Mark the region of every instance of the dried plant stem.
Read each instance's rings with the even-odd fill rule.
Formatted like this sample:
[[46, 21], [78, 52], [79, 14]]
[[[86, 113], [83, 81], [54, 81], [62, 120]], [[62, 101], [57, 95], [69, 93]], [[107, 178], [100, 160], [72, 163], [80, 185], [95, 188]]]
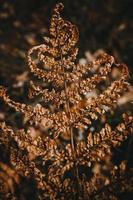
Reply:
[[[64, 75], [64, 84], [65, 88], [66, 102], [66, 109], [65, 110], [68, 117], [70, 121], [69, 132], [71, 136], [71, 146], [73, 154], [74, 159], [74, 161], [76, 157], [75, 153], [74, 140], [73, 132], [72, 128], [71, 123], [72, 116], [71, 115], [69, 101], [67, 91], [67, 85], [66, 78]], [[64, 74], [64, 70], [63, 59], [61, 47], [60, 43], [59, 42], [60, 53], [61, 57], [62, 69], [63, 74]]]
[[61, 58], [62, 67], [62, 71], [64, 75], [64, 84], [65, 88], [66, 102], [66, 107], [65, 111], [69, 119], [70, 123], [69, 130], [68, 129], [68, 134], [70, 134], [71, 143], [71, 147], [74, 161], [74, 169], [75, 175], [77, 179], [78, 187], [78, 191], [79, 193], [81, 189], [81, 185], [79, 175], [78, 169], [75, 162], [76, 160], [76, 152], [74, 142], [73, 128], [71, 122], [72, 120], [73, 122], [72, 117], [72, 115], [71, 114], [69, 101], [67, 91], [67, 83], [64, 71], [63, 59], [61, 47], [59, 42], [59, 47]]
[[[65, 92], [67, 100], [67, 104], [65, 105], [67, 105], [66, 110], [68, 116], [70, 120], [70, 123], [69, 130], [68, 130], [70, 134], [71, 142], [71, 147], [73, 155], [74, 163], [74, 172], [77, 179], [78, 193], [80, 193], [81, 189], [81, 181], [80, 181], [78, 169], [76, 163], [76, 151], [74, 143], [74, 141], [73, 128], [71, 124], [72, 116], [70, 110], [69, 99], [67, 97], [67, 89], [66, 78], [65, 81]], [[78, 195], [79, 197], [79, 194]]]

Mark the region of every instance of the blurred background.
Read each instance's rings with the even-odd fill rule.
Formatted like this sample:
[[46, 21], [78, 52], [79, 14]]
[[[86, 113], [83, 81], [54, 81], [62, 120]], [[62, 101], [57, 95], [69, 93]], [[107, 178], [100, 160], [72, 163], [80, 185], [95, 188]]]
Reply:
[[[12, 99], [19, 102], [30, 103], [27, 96], [28, 84], [29, 80], [31, 80], [28, 71], [26, 56], [28, 50], [32, 47], [43, 43], [43, 38], [48, 32], [52, 10], [57, 2], [63, 2], [65, 7], [62, 16], [67, 20], [78, 26], [79, 32], [79, 40], [78, 44], [79, 50], [78, 58], [81, 62], [92, 61], [101, 52], [106, 52], [115, 57], [116, 62], [120, 63], [124, 63], [128, 65], [130, 76], [129, 82], [133, 83], [133, 0], [59, 0], [61, 1], [53, 0], [0, 0], [0, 86], [4, 86], [8, 89], [8, 93], [11, 98]], [[21, 113], [16, 112], [11, 108], [8, 107], [4, 102], [0, 100], [0, 121], [6, 121], [6, 123], [16, 128], [21, 128], [25, 127]], [[133, 151], [133, 137], [129, 141], [125, 141], [119, 149], [114, 153], [113, 162], [116, 164], [120, 163], [122, 159], [128, 159], [128, 164], [133, 165], [133, 159], [132, 155]], [[115, 118], [113, 115], [113, 118], [108, 115], [109, 124], [117, 125], [120, 120], [120, 110], [115, 110]], [[133, 106], [129, 105], [125, 106], [122, 105], [121, 112], [127, 110], [129, 114], [133, 114]], [[133, 199], [133, 195], [130, 191], [129, 194], [124, 194], [121, 200], [129, 199]], [[131, 93], [127, 93], [126, 99], [130, 98]], [[24, 186], [22, 185], [23, 188], [27, 190], [28, 185]], [[4, 147], [1, 152], [2, 156], [4, 155]], [[28, 193], [31, 194], [32, 192], [34, 197], [33, 189]], [[37, 131], [31, 127], [30, 127], [33, 132]], [[100, 129], [99, 123], [97, 125]]]

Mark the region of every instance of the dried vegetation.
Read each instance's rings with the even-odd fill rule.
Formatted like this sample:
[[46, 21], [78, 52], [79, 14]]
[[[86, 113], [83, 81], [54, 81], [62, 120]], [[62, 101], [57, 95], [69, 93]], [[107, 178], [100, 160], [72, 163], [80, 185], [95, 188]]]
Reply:
[[133, 124], [133, 117], [130, 112], [123, 113], [120, 118], [120, 122], [111, 125], [110, 120], [115, 114], [115, 112], [128, 102], [132, 102], [132, 88], [127, 81], [129, 75], [127, 66], [123, 64], [117, 64], [112, 56], [105, 54], [100, 55], [97, 59], [92, 62], [85, 65], [79, 64], [76, 59], [78, 50], [75, 46], [78, 40], [78, 32], [77, 27], [69, 22], [62, 19], [60, 15], [63, 5], [60, 3], [55, 6], [53, 13], [49, 32], [50, 36], [44, 38], [44, 44], [34, 47], [28, 51], [28, 65], [31, 73], [38, 78], [37, 84], [33, 81], [30, 82], [28, 94], [30, 99], [36, 103], [24, 104], [16, 102], [9, 97], [5, 88], [0, 87], [0, 95], [6, 104], [19, 112], [23, 113], [24, 118], [25, 128], [20, 130], [14, 129], [2, 122], [0, 124], [0, 147], [2, 154], [0, 161], [0, 198], [5, 199], [48, 199], [52, 200], [57, 199], [104, 199], [120, 199], [122, 194], [133, 192], [133, 170], [128, 159], [128, 151], [125, 158], [121, 158], [119, 162], [113, 160], [114, 151], [117, 151], [126, 140], [130, 137], [129, 144], [129, 152], [132, 144]]

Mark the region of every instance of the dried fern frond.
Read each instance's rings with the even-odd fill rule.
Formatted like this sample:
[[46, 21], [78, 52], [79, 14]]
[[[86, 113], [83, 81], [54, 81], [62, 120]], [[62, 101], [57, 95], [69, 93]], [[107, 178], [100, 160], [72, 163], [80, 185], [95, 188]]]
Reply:
[[[6, 181], [3, 179], [11, 174], [17, 173], [15, 177], [11, 177], [7, 193], [14, 196], [19, 199], [20, 197], [13, 188], [17, 183], [17, 191], [21, 190], [22, 179], [26, 180], [26, 184], [30, 180], [35, 183], [34, 189], [37, 199], [48, 199], [52, 200], [63, 199], [106, 199], [107, 195], [112, 199], [117, 199], [118, 195], [115, 187], [120, 179], [121, 183], [119, 194], [127, 189], [127, 181], [126, 176], [128, 165], [125, 160], [117, 164], [113, 164], [113, 151], [120, 147], [127, 138], [133, 134], [133, 115], [125, 113], [117, 124], [112, 125], [109, 120], [115, 112], [124, 103], [121, 103], [123, 96], [132, 92], [130, 84], [127, 81], [129, 74], [127, 66], [123, 64], [117, 64], [114, 57], [105, 53], [101, 55], [94, 61], [85, 65], [78, 64], [76, 57], [79, 50], [75, 47], [78, 41], [78, 30], [76, 26], [61, 18], [60, 13], [63, 8], [63, 4], [59, 3], [54, 8], [49, 31], [49, 37], [44, 37], [44, 44], [31, 48], [28, 52], [28, 66], [31, 73], [39, 79], [38, 84], [30, 80], [29, 98], [33, 99], [39, 97], [37, 103], [30, 105], [19, 103], [10, 98], [6, 89], [2, 87], [0, 89], [0, 96], [7, 105], [22, 113], [27, 124], [25, 130], [14, 130], [4, 123], [0, 123], [0, 143], [6, 147], [5, 151], [8, 156], [8, 165], [4, 163], [5, 159], [0, 162], [0, 169], [2, 172], [0, 179]], [[34, 132], [42, 132], [33, 138], [32, 131], [35, 126]], [[25, 192], [22, 190], [22, 199], [26, 198]], [[114, 69], [119, 73], [114, 77]], [[130, 97], [128, 102], [133, 101]], [[131, 169], [130, 175], [133, 173]]]

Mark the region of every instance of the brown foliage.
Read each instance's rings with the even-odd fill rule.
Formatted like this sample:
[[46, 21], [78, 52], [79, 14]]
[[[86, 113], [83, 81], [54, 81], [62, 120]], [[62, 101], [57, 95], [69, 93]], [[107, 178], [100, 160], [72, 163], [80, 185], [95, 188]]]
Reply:
[[[30, 70], [37, 78], [43, 82], [37, 85], [31, 80], [29, 91], [29, 98], [35, 98], [39, 96], [40, 100], [35, 106], [23, 104], [11, 100], [7, 93], [5, 88], [0, 88], [0, 96], [3, 98], [4, 102], [17, 111], [22, 112], [27, 123], [27, 130], [14, 130], [3, 122], [0, 125], [1, 132], [0, 139], [1, 144], [5, 147], [5, 152], [8, 158], [7, 163], [0, 162], [0, 169], [2, 171], [0, 178], [1, 189], [0, 187], [1, 197], [9, 199], [28, 199], [27, 195], [31, 191], [35, 191], [34, 199], [106, 199], [108, 194], [108, 199], [117, 199], [120, 194], [129, 189], [133, 191], [133, 187], [127, 187], [128, 182], [132, 182], [133, 180], [127, 180], [126, 174], [132, 175], [132, 169], [127, 174], [127, 162], [123, 159], [118, 165], [112, 162], [113, 149], [117, 149], [127, 137], [133, 133], [133, 117], [123, 113], [122, 121], [115, 126], [111, 126], [108, 122], [108, 118], [111, 118], [113, 111], [119, 107], [120, 98], [131, 89], [127, 80], [129, 75], [127, 66], [122, 64], [116, 64], [113, 57], [106, 54], [104, 54], [94, 61], [85, 65], [77, 64], [76, 57], [78, 51], [75, 47], [78, 40], [78, 32], [77, 27], [69, 22], [62, 19], [59, 12], [63, 9], [63, 5], [59, 2], [55, 7], [52, 17], [49, 33], [50, 37], [44, 37], [44, 44], [34, 47], [28, 51], [28, 65]], [[112, 77], [112, 69], [118, 70], [118, 77]], [[20, 184], [24, 184], [23, 178], [27, 184], [26, 193]], [[36, 185], [28, 185], [30, 181]], [[33, 138], [33, 129], [36, 133]], [[37, 132], [41, 132], [38, 137]], [[3, 189], [4, 184], [7, 189]], [[20, 189], [21, 194], [17, 194]], [[119, 183], [119, 192], [117, 189]], [[96, 130], [93, 128], [97, 126]]]

